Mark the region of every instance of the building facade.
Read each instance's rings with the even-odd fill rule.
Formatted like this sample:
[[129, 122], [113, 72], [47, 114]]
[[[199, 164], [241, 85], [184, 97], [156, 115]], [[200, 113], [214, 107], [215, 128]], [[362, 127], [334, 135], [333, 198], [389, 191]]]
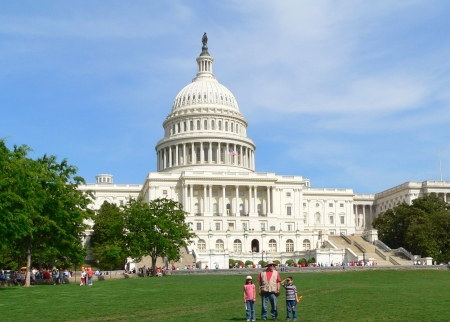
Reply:
[[370, 239], [376, 239], [376, 234], [370, 225], [379, 213], [404, 201], [410, 204], [415, 198], [434, 192], [446, 200], [450, 198], [450, 182], [427, 181], [423, 183], [409, 182], [375, 195], [355, 194], [352, 189], [326, 188], [312, 188], [310, 180], [298, 175], [280, 175], [268, 172], [257, 172], [255, 166], [255, 144], [247, 135], [247, 123], [233, 94], [213, 76], [213, 61], [205, 41], [200, 55], [197, 59], [197, 73], [195, 78], [177, 94], [173, 102], [172, 109], [163, 123], [164, 136], [156, 145], [157, 171], [148, 173], [143, 184], [114, 184], [112, 175], [98, 175], [95, 182], [79, 188], [94, 191], [96, 198], [93, 208], [98, 209], [104, 201], [121, 205], [130, 197], [142, 196], [148, 201], [161, 197], [171, 198], [181, 203], [188, 214], [187, 221], [197, 236], [188, 248], [194, 255], [197, 267], [214, 266], [227, 267], [229, 258], [258, 262], [262, 259], [295, 260], [313, 257], [328, 262], [346, 262], [345, 252], [338, 249], [325, 248], [329, 235], [365, 235]]

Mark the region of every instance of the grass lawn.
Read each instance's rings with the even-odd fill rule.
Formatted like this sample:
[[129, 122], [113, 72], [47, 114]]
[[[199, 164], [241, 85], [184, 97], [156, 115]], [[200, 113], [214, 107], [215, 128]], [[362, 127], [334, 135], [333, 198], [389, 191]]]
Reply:
[[[162, 278], [146, 278], [111, 280], [96, 282], [91, 287], [74, 284], [35, 286], [30, 288], [18, 287], [0, 288], [0, 321], [129, 321], [245, 321], [245, 312], [242, 292], [246, 276], [198, 275], [170, 276]], [[417, 270], [405, 271], [370, 271], [331, 273], [304, 273], [298, 274], [282, 273], [282, 279], [291, 274], [303, 300], [298, 305], [299, 321], [450, 321], [450, 271]], [[279, 320], [286, 320], [284, 291], [278, 299]], [[260, 321], [261, 300], [257, 297], [256, 316]]]

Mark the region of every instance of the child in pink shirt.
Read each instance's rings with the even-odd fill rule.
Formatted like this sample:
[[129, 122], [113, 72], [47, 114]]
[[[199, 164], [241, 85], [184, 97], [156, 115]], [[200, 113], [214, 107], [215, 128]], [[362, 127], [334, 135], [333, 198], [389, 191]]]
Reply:
[[256, 321], [255, 314], [255, 309], [256, 293], [255, 286], [252, 281], [252, 277], [251, 276], [247, 276], [246, 278], [246, 282], [244, 286], [244, 302], [246, 306], [246, 317], [247, 321]]

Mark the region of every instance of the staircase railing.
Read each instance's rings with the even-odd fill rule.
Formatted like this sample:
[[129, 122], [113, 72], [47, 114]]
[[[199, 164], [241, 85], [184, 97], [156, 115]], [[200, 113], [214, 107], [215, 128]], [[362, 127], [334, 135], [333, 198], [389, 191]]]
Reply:
[[388, 252], [392, 252], [392, 249], [385, 244], [381, 241], [380, 240], [376, 240], [375, 243], [375, 245], [382, 249], [383, 251]]
[[390, 256], [389, 259], [389, 261], [395, 265], [400, 265], [397, 261]]
[[405, 249], [402, 247], [399, 248], [395, 250], [394, 249], [394, 254], [401, 254], [405, 256], [410, 260], [414, 259], [413, 258], [413, 255]]
[[377, 249], [379, 248], [375, 248], [375, 253], [385, 260], [386, 260], [386, 255], [385, 255], [379, 250]]
[[353, 244], [360, 250], [364, 253], [366, 252], [365, 248], [360, 245], [360, 244], [355, 241], [353, 241]]
[[330, 246], [330, 248], [337, 249], [337, 248], [330, 240], [326, 240], [328, 241], [324, 242]]
[[352, 243], [350, 239], [342, 233], [340, 233], [340, 235], [347, 243], [351, 245]]

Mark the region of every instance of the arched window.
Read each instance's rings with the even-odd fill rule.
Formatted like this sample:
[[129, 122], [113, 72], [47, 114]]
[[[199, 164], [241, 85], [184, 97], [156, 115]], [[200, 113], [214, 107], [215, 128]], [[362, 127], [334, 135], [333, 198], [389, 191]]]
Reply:
[[217, 129], [222, 130], [222, 121], [219, 121], [218, 124], [218, 125], [219, 128]]
[[239, 133], [239, 126], [240, 125], [236, 124], [236, 133]]
[[181, 131], [181, 125], [182, 124], [178, 123], [178, 133], [182, 132]]
[[262, 213], [262, 205], [260, 204], [257, 205], [257, 209], [258, 215], [260, 215], [261, 217]]
[[320, 213], [316, 213], [315, 216], [315, 222], [316, 224], [320, 224], [321, 220], [320, 217], [321, 217]]
[[200, 130], [200, 126], [201, 126], [200, 120], [197, 120], [197, 130]]
[[238, 252], [238, 253], [242, 252], [242, 242], [240, 240], [236, 239], [233, 244], [234, 252]]
[[206, 161], [207, 163], [209, 154], [208, 151], [208, 147], [205, 146], [204, 149], [204, 161]]
[[196, 156], [197, 162], [200, 162], [201, 155], [200, 152], [201, 151], [199, 146], [196, 150], [196, 154], [198, 154]]
[[244, 212], [244, 205], [242, 204], [240, 204], [239, 207], [240, 216], [244, 216], [245, 215]]
[[277, 251], [277, 244], [275, 240], [274, 239], [270, 239], [269, 242], [269, 251], [272, 253], [276, 253]]
[[206, 243], [203, 239], [199, 239], [197, 244], [198, 246], [199, 251], [202, 252], [206, 251]]
[[234, 125], [232, 122], [230, 125], [230, 131], [233, 132], [234, 132]]
[[208, 124], [207, 120], [204, 120], [204, 130], [207, 130], [208, 128]]
[[213, 206], [213, 215], [219, 215], [218, 212], [217, 203], [214, 203]]
[[211, 122], [211, 129], [214, 130], [215, 128], [215, 122], [213, 119]]
[[190, 121], [190, 130], [193, 131], [194, 129], [194, 122], [192, 121]]
[[303, 239], [303, 250], [310, 250], [311, 248], [311, 243], [309, 239], [305, 239], [304, 241]]
[[294, 252], [294, 243], [292, 239], [288, 239], [286, 242], [286, 252]]
[[216, 251], [223, 252], [224, 250], [224, 243], [222, 239], [218, 239], [216, 242]]
[[199, 204], [197, 203], [195, 203], [194, 208], [194, 214], [196, 215], [200, 215], [199, 210]]
[[230, 215], [231, 211], [231, 206], [229, 203], [226, 205], [227, 215]]
[[226, 120], [225, 125], [225, 131], [228, 131], [228, 123]]

